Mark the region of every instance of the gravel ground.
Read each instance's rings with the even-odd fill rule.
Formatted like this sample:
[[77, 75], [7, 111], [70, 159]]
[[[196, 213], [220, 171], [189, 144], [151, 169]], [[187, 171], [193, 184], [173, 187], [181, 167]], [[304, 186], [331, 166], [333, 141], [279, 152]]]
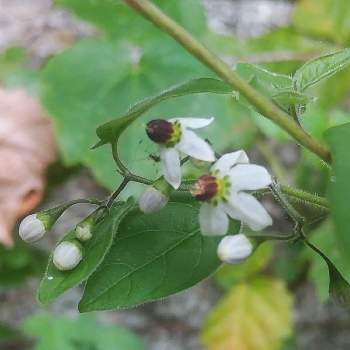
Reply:
[[[114, 312], [100, 312], [97, 317], [112, 324], [126, 325], [144, 337], [149, 350], [202, 350], [197, 337], [204, 316], [217, 301], [220, 293], [208, 280], [191, 289], [162, 301], [149, 304], [131, 310]], [[79, 37], [94, 34], [94, 29], [73, 17], [64, 10], [53, 8], [51, 0], [0, 0], [0, 52], [7, 47], [17, 45], [26, 47], [30, 55], [30, 65], [35, 67], [40, 65], [48, 56], [60, 51]], [[298, 349], [303, 350], [344, 350], [350, 348], [350, 336], [347, 331], [350, 325], [350, 317], [347, 312], [330, 305], [321, 306], [316, 303], [312, 288], [308, 285], [302, 285], [297, 291], [295, 320], [298, 339]], [[210, 26], [221, 33], [233, 32], [242, 38], [251, 37], [265, 32], [274, 27], [288, 23], [292, 7], [291, 3], [287, 1], [261, 0], [203, 0], [210, 15]], [[30, 280], [20, 288], [0, 292], [0, 321], [6, 321], [16, 325], [39, 308], [35, 300], [35, 291], [37, 287], [37, 280]], [[48, 207], [72, 198], [98, 196], [104, 195], [105, 191], [97, 186], [86, 170], [72, 177], [52, 191], [42, 207]], [[76, 207], [67, 213], [55, 230], [53, 236], [41, 244], [44, 249], [52, 247], [57, 237], [88, 213], [88, 207]], [[78, 287], [67, 293], [49, 307], [53, 312], [60, 313], [73, 314], [81, 292]]]

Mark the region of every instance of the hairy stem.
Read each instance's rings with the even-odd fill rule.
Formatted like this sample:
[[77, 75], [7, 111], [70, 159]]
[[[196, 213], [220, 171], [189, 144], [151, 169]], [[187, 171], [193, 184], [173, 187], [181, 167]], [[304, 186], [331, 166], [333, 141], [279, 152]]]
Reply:
[[253, 105], [254, 105], [261, 114], [270, 119], [291, 135], [296, 141], [317, 155], [327, 163], [331, 163], [331, 157], [327, 148], [318, 141], [305, 132], [292, 118], [269, 99], [257, 91], [245, 81], [238, 76], [233, 70], [218, 57], [212, 53], [202, 44], [182, 27], [166, 15], [157, 7], [147, 0], [124, 0], [124, 2], [170, 35], [188, 51], [217, 74], [235, 89], [241, 93]]
[[280, 185], [281, 191], [285, 194], [303, 202], [311, 203], [314, 205], [322, 207], [325, 209], [329, 209], [329, 205], [327, 199], [311, 193], [285, 185]]

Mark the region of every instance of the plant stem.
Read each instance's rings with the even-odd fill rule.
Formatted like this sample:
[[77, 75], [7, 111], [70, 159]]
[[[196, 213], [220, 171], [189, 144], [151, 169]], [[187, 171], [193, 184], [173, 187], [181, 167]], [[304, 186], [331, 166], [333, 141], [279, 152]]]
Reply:
[[124, 2], [170, 35], [188, 51], [194, 56], [216, 73], [236, 90], [246, 97], [249, 102], [252, 103], [263, 116], [270, 119], [287, 132], [302, 145], [317, 155], [327, 163], [331, 163], [331, 156], [327, 148], [318, 141], [305, 132], [291, 117], [266, 97], [258, 92], [245, 81], [238, 76], [233, 70], [218, 57], [212, 53], [202, 44], [182, 27], [166, 15], [157, 7], [147, 0], [124, 0]]
[[112, 206], [112, 205], [114, 201], [127, 185], [130, 181], [127, 177], [125, 177], [122, 182], [117, 189], [113, 192], [108, 201], [106, 205], [108, 209], [109, 208]]
[[[310, 204], [315, 207], [319, 207], [321, 209], [325, 211], [329, 211], [329, 205], [327, 199], [311, 193], [295, 188], [285, 185], [279, 185], [281, 192], [290, 197], [305, 204]], [[256, 191], [257, 193], [264, 194], [269, 193], [272, 191], [269, 189], [265, 189]]]
[[281, 190], [283, 193], [300, 201], [314, 204], [314, 205], [322, 207], [326, 209], [329, 209], [329, 205], [327, 200], [326, 198], [315, 195], [308, 192], [285, 185], [280, 185]]
[[118, 139], [116, 139], [111, 145], [113, 158], [117, 166], [121, 172], [123, 176], [127, 176], [130, 173], [128, 169], [123, 163], [120, 159], [119, 157], [117, 145], [118, 143]]

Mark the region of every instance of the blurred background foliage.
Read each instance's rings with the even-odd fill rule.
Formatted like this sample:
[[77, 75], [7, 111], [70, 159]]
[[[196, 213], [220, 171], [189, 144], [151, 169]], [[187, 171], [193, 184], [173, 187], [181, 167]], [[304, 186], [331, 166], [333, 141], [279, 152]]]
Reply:
[[[92, 152], [90, 148], [96, 141], [95, 130], [97, 126], [125, 112], [128, 107], [139, 100], [157, 93], [170, 86], [195, 77], [213, 77], [212, 73], [194, 59], [169, 37], [134, 13], [120, 1], [102, 0], [56, 0], [56, 5], [71, 11], [74, 15], [97, 27], [94, 37], [79, 39], [61, 53], [49, 58], [39, 69], [28, 69], [26, 50], [21, 47], [11, 47], [0, 54], [0, 79], [3, 85], [10, 87], [24, 86], [33, 94], [39, 97], [55, 123], [61, 159], [58, 169], [73, 169], [80, 164], [87, 167], [100, 185], [112, 189], [120, 180], [106, 146]], [[322, 259], [297, 244], [288, 246], [263, 244], [249, 261], [239, 266], [223, 266], [213, 278], [224, 295], [204, 322], [201, 339], [209, 350], [253, 350], [296, 349], [293, 335], [293, 289], [307, 279], [313, 282], [319, 302], [327, 302], [328, 269]], [[158, 163], [149, 157], [157, 150], [145, 137], [144, 126], [149, 118], [183, 116], [216, 116], [217, 122], [202, 134], [211, 141], [219, 152], [240, 148], [246, 149], [256, 158], [266, 163], [281, 180], [324, 196], [328, 179], [328, 169], [314, 156], [304, 149], [293, 146], [286, 134], [233, 96], [198, 95], [180, 98], [160, 104], [131, 126], [121, 140], [122, 158], [134, 172], [151, 178], [158, 174]], [[280, 27], [253, 39], [243, 40], [232, 35], [214, 33], [208, 28], [206, 14], [200, 0], [153, 0], [167, 13], [233, 66], [241, 62], [253, 63], [274, 72], [290, 75], [308, 59], [350, 45], [350, 2], [346, 0], [297, 0], [290, 23], [287, 27]], [[84, 317], [74, 320], [52, 317], [47, 314], [38, 314], [28, 320], [20, 331], [24, 346], [31, 346], [35, 349], [143, 349], [142, 343], [135, 336], [126, 331], [97, 324], [92, 318]], [[309, 94], [319, 97], [309, 105], [301, 121], [305, 129], [320, 140], [327, 127], [349, 121], [350, 67], [330, 79], [311, 88]], [[0, 247], [0, 288], [14, 288], [29, 276], [34, 276], [42, 272], [46, 254], [18, 243], [11, 252]], [[310, 230], [311, 239], [329, 256], [346, 278], [350, 281], [350, 265], [340, 259], [330, 221], [316, 223]], [[0, 344], [10, 344], [17, 331], [0, 324]], [[277, 232], [291, 229], [281, 218], [273, 228]], [[140, 189], [135, 185], [124, 195], [139, 194]], [[195, 170], [187, 168], [188, 176], [192, 176]], [[292, 157], [285, 157], [287, 149], [292, 153]], [[67, 176], [69, 171], [61, 170], [62, 176]], [[101, 336], [96, 338], [96, 326]]]

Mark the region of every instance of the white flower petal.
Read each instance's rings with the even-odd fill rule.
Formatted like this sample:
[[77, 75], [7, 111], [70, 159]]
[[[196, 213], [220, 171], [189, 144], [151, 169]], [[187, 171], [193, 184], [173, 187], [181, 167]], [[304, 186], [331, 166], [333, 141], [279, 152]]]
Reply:
[[267, 187], [271, 184], [272, 180], [270, 175], [264, 167], [256, 165], [250, 164], [238, 164], [232, 168], [229, 175], [231, 179], [232, 187], [233, 191], [237, 192], [243, 190], [256, 190]]
[[184, 127], [186, 127], [196, 129], [205, 127], [209, 125], [214, 121], [214, 117], [209, 117], [211, 118], [173, 118], [168, 121], [174, 123], [172, 122], [178, 121]]
[[237, 234], [235, 235], [231, 235], [224, 237], [221, 241], [218, 246], [217, 252], [219, 257], [221, 261], [231, 264], [235, 264], [240, 263], [247, 259], [252, 253], [254, 248], [253, 245], [247, 237], [243, 234]]
[[184, 129], [182, 133], [181, 139], [179, 143], [174, 147], [182, 152], [198, 160], [201, 160], [211, 162], [215, 161], [215, 156], [214, 152], [208, 143], [202, 139], [192, 131]]
[[229, 220], [226, 214], [223, 209], [219, 205], [215, 206], [211, 205], [207, 203], [203, 203], [200, 208], [199, 219], [201, 231], [203, 235], [213, 236], [226, 234], [229, 226]]
[[216, 162], [212, 168], [213, 171], [217, 170], [223, 175], [227, 175], [233, 166], [238, 163], [243, 164], [245, 163], [249, 163], [249, 160], [247, 154], [242, 150], [230, 153], [224, 155]]
[[242, 192], [238, 193], [232, 193], [228, 202], [224, 204], [224, 208], [227, 214], [233, 218], [241, 221], [249, 226], [252, 230], [257, 231], [261, 230], [268, 226], [272, 225], [272, 219], [260, 202], [256, 198], [249, 194]]
[[167, 182], [172, 185], [174, 189], [178, 189], [181, 183], [181, 174], [180, 157], [178, 152], [175, 148], [171, 148], [161, 147], [160, 150], [161, 167], [162, 173]]

